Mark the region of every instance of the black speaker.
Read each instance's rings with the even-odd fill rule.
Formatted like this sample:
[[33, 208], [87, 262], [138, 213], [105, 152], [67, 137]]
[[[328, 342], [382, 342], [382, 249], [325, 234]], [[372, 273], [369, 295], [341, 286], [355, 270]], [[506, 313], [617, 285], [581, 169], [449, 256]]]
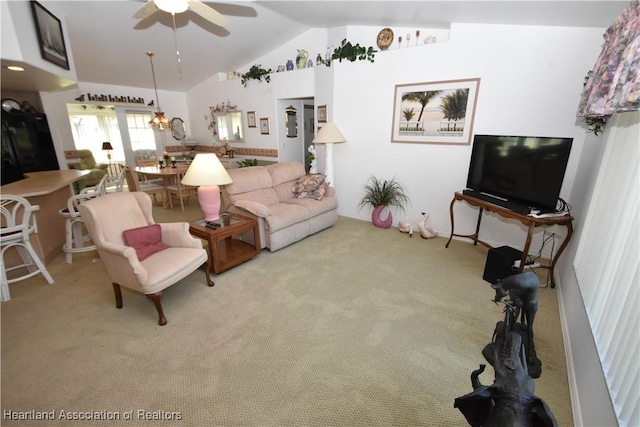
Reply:
[[488, 253], [483, 276], [483, 280], [484, 280], [492, 284], [509, 276], [517, 273], [517, 269], [513, 269], [514, 262], [522, 258], [522, 252], [508, 246], [503, 246], [496, 248], [490, 249]]

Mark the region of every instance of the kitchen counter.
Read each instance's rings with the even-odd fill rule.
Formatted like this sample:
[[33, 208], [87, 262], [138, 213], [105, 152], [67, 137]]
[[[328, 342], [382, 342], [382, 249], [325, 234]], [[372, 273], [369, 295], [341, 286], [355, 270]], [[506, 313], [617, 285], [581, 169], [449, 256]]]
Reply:
[[6, 185], [0, 186], [0, 192], [10, 194], [16, 195], [27, 198], [49, 194], [69, 185], [91, 172], [87, 170], [55, 170], [53, 171], [31, 172], [25, 174], [25, 179], [11, 183]]
[[[38, 235], [32, 235], [32, 245], [45, 264], [52, 259], [61, 251], [66, 238], [65, 225], [65, 219], [59, 214], [59, 210], [66, 207], [68, 199], [74, 194], [72, 184], [91, 172], [87, 170], [56, 170], [52, 171], [33, 172], [25, 173], [25, 179], [1, 186], [0, 190], [1, 194], [12, 194], [26, 198], [33, 205], [38, 205], [41, 209], [35, 213], [38, 226]], [[17, 259], [17, 253], [7, 253], [5, 261], [8, 265], [12, 265]]]

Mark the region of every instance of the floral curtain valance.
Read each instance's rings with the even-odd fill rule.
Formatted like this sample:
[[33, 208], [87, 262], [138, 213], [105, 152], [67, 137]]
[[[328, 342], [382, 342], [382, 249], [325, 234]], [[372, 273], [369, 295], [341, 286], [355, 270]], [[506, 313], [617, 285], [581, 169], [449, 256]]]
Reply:
[[577, 115], [585, 117], [596, 117], [609, 116], [617, 112], [636, 111], [640, 110], [640, 4], [638, 0], [634, 0], [622, 13], [613, 25], [604, 34], [605, 43], [586, 84], [579, 106]]

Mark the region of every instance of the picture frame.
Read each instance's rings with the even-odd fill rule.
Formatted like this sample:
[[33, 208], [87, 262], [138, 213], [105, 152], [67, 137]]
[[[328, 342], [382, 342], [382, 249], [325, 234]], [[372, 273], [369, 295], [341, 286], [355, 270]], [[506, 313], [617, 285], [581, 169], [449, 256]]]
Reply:
[[480, 78], [404, 84], [395, 85], [395, 93], [393, 113], [392, 142], [456, 145], [469, 145], [471, 142]]
[[35, 1], [30, 1], [41, 57], [45, 60], [67, 70], [70, 70], [67, 52], [62, 29], [61, 21], [42, 5]]
[[269, 118], [260, 118], [260, 133], [264, 135], [266, 135], [270, 134]]
[[327, 107], [326, 105], [322, 105], [317, 107], [317, 121], [320, 123], [326, 123], [327, 121]]
[[256, 112], [254, 111], [247, 111], [247, 127], [250, 128], [255, 128], [257, 127], [256, 116]]

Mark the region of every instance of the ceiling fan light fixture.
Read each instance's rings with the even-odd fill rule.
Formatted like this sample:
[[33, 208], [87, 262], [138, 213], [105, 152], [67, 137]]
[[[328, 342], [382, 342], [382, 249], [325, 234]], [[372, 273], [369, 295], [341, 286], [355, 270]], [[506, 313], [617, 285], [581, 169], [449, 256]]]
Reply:
[[185, 12], [188, 8], [188, 0], [153, 0], [157, 8], [166, 12], [174, 14], [179, 13]]

